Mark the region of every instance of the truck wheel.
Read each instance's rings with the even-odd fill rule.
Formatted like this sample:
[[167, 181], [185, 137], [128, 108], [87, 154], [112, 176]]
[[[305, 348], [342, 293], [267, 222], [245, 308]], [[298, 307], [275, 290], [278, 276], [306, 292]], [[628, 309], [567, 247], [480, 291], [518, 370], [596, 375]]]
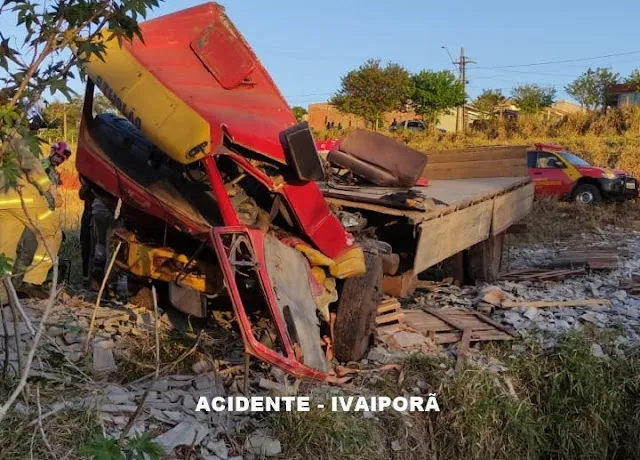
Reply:
[[365, 274], [359, 277], [346, 279], [339, 296], [336, 321], [334, 328], [334, 353], [339, 362], [357, 361], [362, 359], [368, 348], [375, 330], [375, 320], [377, 312], [377, 308], [380, 297], [383, 272], [382, 267], [382, 262], [377, 252], [369, 252], [365, 249], [364, 255], [367, 270]]
[[580, 184], [574, 189], [573, 196], [573, 201], [580, 205], [588, 206], [596, 204], [602, 201], [602, 197], [600, 191], [595, 185], [591, 184]]

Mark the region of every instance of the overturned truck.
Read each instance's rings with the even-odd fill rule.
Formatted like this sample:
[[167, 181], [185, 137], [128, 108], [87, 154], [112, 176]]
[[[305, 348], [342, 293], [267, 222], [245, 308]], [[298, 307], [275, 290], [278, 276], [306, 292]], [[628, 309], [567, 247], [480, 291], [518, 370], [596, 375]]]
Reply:
[[[115, 263], [143, 285], [152, 281], [174, 308], [196, 317], [208, 318], [214, 310], [233, 310], [246, 352], [297, 377], [331, 381], [330, 358], [343, 362], [361, 359], [373, 339], [378, 301], [382, 292], [383, 274], [399, 255], [394, 253], [396, 244], [382, 229], [392, 227], [396, 210], [383, 213], [374, 233], [343, 226], [361, 221], [360, 207], [332, 211], [327, 201], [335, 199], [321, 190], [331, 181], [307, 123], [297, 124], [289, 107], [257, 57], [217, 3], [207, 3], [140, 24], [144, 40], [120, 44], [115, 40], [107, 41], [103, 58], [91, 58], [84, 66], [88, 76], [76, 158], [77, 170], [96, 195], [115, 214], [118, 223], [108, 237], [112, 253], [117, 249]], [[93, 100], [97, 87], [125, 117], [109, 113], [96, 113]]]
[[[328, 380], [327, 347], [342, 361], [361, 358], [371, 339], [382, 273], [379, 253], [385, 249], [372, 240], [355, 241], [331, 212], [315, 181], [324, 178], [324, 171], [307, 124], [298, 125], [287, 104], [247, 43], [218, 4], [210, 3], [142, 23], [143, 39], [119, 45], [117, 40], [107, 41], [103, 59], [94, 57], [84, 66], [88, 77], [78, 143], [76, 164], [80, 175], [119, 220], [109, 239], [110, 248], [119, 247], [115, 264], [141, 281], [151, 281], [164, 289], [168, 301], [179, 310], [197, 317], [207, 317], [213, 309], [230, 307], [233, 311], [248, 353], [299, 377]], [[93, 101], [97, 86], [125, 118], [111, 113], [96, 114]], [[267, 340], [260, 329], [271, 331]]]

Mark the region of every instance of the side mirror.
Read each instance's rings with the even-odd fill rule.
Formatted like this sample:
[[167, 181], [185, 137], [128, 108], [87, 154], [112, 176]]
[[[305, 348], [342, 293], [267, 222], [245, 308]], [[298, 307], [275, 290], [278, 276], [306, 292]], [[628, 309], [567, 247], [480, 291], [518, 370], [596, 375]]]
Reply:
[[564, 163], [561, 161], [557, 159], [554, 159], [551, 164], [554, 166], [552, 167], [563, 169], [566, 167]]

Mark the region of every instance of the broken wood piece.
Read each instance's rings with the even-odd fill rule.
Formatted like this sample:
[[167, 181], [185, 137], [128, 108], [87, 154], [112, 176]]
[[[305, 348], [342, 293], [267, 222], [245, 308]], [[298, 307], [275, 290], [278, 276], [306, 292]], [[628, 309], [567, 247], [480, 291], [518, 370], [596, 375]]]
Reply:
[[402, 321], [404, 314], [401, 312], [395, 312], [387, 314], [376, 317], [376, 324], [379, 325], [393, 323], [391, 322], [398, 321], [398, 322]]
[[552, 267], [580, 267], [585, 266], [592, 270], [607, 269], [614, 269], [618, 267], [619, 263], [619, 251], [610, 249], [587, 249], [585, 250], [567, 250], [556, 253], [556, 257], [552, 263]]
[[401, 306], [399, 302], [394, 298], [395, 299], [390, 299], [379, 304], [377, 310], [377, 314], [379, 315], [392, 311], [401, 310]]
[[415, 291], [417, 284], [417, 275], [412, 271], [408, 271], [401, 275], [393, 276], [383, 276], [382, 290], [385, 294], [396, 297], [405, 297], [410, 295]]
[[456, 367], [459, 368], [461, 364], [465, 362], [468, 354], [472, 333], [472, 328], [465, 328], [462, 333], [462, 337], [458, 346], [457, 353], [457, 363]]
[[552, 300], [530, 301], [512, 301], [506, 300], [501, 304], [502, 308], [514, 308], [518, 307], [537, 308], [571, 307], [588, 306], [602, 306], [609, 305], [610, 301], [607, 299], [581, 299], [577, 300]]

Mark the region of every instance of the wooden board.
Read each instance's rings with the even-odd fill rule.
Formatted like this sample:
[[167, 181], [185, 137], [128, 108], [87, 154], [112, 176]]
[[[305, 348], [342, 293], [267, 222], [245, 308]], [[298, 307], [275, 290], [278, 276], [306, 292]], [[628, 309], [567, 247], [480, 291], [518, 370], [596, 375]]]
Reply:
[[558, 252], [552, 263], [552, 267], [587, 267], [591, 269], [614, 269], [618, 267], [620, 261], [619, 252], [614, 249], [587, 249], [569, 250]]
[[418, 310], [403, 310], [405, 324], [410, 328], [433, 340], [437, 344], [455, 343], [461, 340], [465, 330], [469, 331], [469, 341], [510, 340], [516, 335], [502, 325], [476, 311], [456, 308], [433, 310], [426, 311]]
[[439, 180], [454, 179], [481, 178], [486, 177], [517, 177], [527, 175], [527, 165], [526, 156], [522, 159], [479, 160], [448, 163], [428, 163], [422, 173], [421, 177], [428, 179], [441, 179]]
[[503, 195], [496, 197], [494, 201], [493, 213], [493, 217], [491, 229], [492, 234], [495, 235], [507, 230], [512, 224], [520, 220], [529, 213], [533, 204], [535, 183], [531, 183]]
[[527, 175], [527, 146], [484, 146], [428, 153], [428, 162], [421, 176], [428, 179], [457, 179], [491, 177], [514, 177]]
[[450, 149], [445, 151], [428, 153], [428, 162], [436, 164], [443, 163], [464, 162], [478, 160], [522, 159], [527, 157], [527, 146], [485, 146], [483, 147], [471, 147], [459, 149]]
[[492, 217], [493, 201], [485, 201], [439, 218], [426, 221], [419, 225], [420, 230], [414, 264], [414, 272], [419, 273], [457, 253], [470, 247], [479, 242], [488, 238], [490, 231]]
[[506, 300], [502, 302], [501, 307], [506, 308], [526, 307], [529, 308], [553, 308], [570, 307], [593, 306], [605, 306], [610, 304], [609, 299], [580, 299], [576, 300], [552, 300], [530, 301], [512, 301]]

